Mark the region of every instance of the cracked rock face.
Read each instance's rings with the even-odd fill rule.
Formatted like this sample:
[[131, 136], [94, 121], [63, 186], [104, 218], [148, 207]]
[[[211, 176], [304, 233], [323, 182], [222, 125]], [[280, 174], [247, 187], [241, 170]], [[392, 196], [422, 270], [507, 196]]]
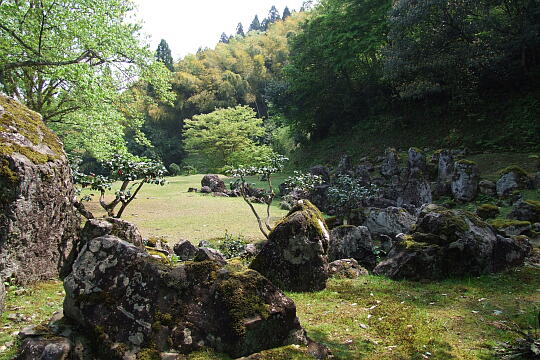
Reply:
[[325, 288], [328, 275], [328, 260], [329, 232], [319, 210], [307, 200], [302, 200], [275, 228], [269, 235], [269, 239], [261, 251], [251, 263], [250, 268], [258, 271], [281, 288], [292, 291], [317, 291]]
[[0, 279], [13, 276], [22, 284], [57, 277], [67, 255], [77, 235], [80, 221], [72, 202], [75, 196], [75, 191], [68, 162], [60, 141], [45, 125], [39, 115], [11, 98], [0, 95], [0, 105], [4, 110], [0, 112]]
[[173, 267], [154, 259], [144, 250], [111, 235], [90, 239], [83, 248], [73, 266], [73, 271], [64, 281], [66, 296], [64, 303], [64, 315], [99, 340], [103, 355], [109, 358], [126, 358], [140, 353], [172, 351], [185, 354], [206, 347], [238, 357], [291, 343], [305, 343], [305, 336], [296, 316], [295, 304], [265, 278], [255, 271], [230, 272], [215, 261], [189, 262]]

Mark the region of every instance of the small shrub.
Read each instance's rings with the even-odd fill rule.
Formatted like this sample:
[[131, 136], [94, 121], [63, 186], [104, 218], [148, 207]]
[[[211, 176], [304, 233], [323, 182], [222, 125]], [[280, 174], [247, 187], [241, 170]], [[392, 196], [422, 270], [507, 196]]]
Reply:
[[220, 252], [228, 259], [241, 256], [244, 251], [247, 243], [245, 239], [241, 235], [235, 236], [226, 232], [223, 240], [217, 247]]

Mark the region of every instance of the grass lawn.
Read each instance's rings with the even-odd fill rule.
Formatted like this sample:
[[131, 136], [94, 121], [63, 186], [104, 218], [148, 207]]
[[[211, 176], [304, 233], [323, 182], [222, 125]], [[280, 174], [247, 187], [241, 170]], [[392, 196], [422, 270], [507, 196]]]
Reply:
[[[207, 240], [223, 238], [227, 230], [228, 234], [245, 236], [246, 240], [253, 241], [265, 239], [260, 232], [255, 218], [248, 206], [242, 198], [225, 198], [197, 193], [188, 193], [189, 187], [200, 188], [203, 175], [194, 175], [167, 178], [168, 183], [164, 186], [148, 185], [144, 186], [137, 197], [125, 211], [123, 218], [138, 225], [145, 237], [165, 237], [172, 245], [182, 239], [187, 239], [196, 244], [201, 240]], [[275, 200], [271, 207], [272, 221], [276, 221], [282, 218], [287, 212], [278, 208], [279, 202]], [[96, 216], [102, 216], [106, 214], [99, 205], [97, 195], [87, 206]], [[261, 204], [255, 204], [256, 208], [262, 216], [266, 211], [266, 206]], [[258, 187], [263, 187], [266, 183], [261, 182], [254, 178], [249, 178]], [[287, 175], [281, 175], [276, 177], [275, 185], [279, 185]], [[227, 185], [234, 179], [225, 179]], [[84, 194], [89, 193], [85, 189]]]

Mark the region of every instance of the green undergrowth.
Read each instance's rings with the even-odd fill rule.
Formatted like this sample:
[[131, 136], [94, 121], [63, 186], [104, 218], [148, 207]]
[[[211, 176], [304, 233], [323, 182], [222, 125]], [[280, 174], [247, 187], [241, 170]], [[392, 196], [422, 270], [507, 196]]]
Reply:
[[[503, 329], [506, 326], [516, 324], [524, 330], [533, 329], [540, 304], [540, 268], [529, 266], [511, 270], [505, 273], [466, 278], [459, 278], [436, 282], [395, 281], [383, 277], [367, 276], [356, 279], [331, 279], [326, 290], [315, 293], [286, 293], [295, 301], [299, 318], [311, 338], [329, 347], [338, 359], [482, 359], [497, 359], [493, 351], [500, 343], [514, 341], [518, 335]], [[14, 288], [8, 291], [8, 308], [17, 307], [19, 313], [35, 317], [16, 323], [7, 320], [8, 311], [2, 315], [2, 329], [0, 344], [14, 340], [10, 333], [27, 325], [43, 323], [55, 310], [61, 309], [62, 287], [60, 282], [49, 282], [29, 288], [26, 295], [14, 296]], [[263, 352], [251, 357], [256, 360], [286, 360], [312, 359], [303, 347], [284, 347]], [[188, 355], [185, 360], [229, 360], [228, 356], [209, 350], [205, 350]], [[11, 359], [14, 349], [0, 354], [0, 360]]]

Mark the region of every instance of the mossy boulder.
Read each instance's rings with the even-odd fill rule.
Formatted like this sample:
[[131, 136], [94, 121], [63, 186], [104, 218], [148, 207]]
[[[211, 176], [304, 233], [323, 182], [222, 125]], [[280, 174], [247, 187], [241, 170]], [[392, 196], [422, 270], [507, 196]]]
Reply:
[[371, 208], [366, 211], [367, 215], [366, 218], [365, 225], [369, 230], [371, 234], [375, 236], [382, 235], [386, 235], [392, 238], [401, 233], [406, 233], [410, 231], [416, 220], [416, 217], [403, 208], [395, 207], [388, 207], [383, 209], [375, 208]]
[[441, 279], [453, 276], [465, 276], [485, 274], [504, 270], [510, 267], [521, 265], [531, 249], [530, 242], [498, 236], [492, 227], [474, 214], [466, 211], [454, 211], [432, 204], [422, 208], [413, 230], [409, 235], [402, 235], [400, 240], [389, 253], [387, 259], [378, 264], [374, 270], [376, 274], [385, 275], [395, 279], [400, 279], [404, 278], [416, 280], [425, 279]]
[[500, 212], [498, 206], [491, 204], [483, 204], [477, 207], [476, 213], [481, 219], [486, 220], [492, 218], [494, 218], [498, 216]]
[[282, 289], [293, 291], [317, 291], [325, 288], [328, 275], [328, 264], [327, 255], [330, 236], [323, 217], [319, 210], [307, 200], [301, 200], [274, 229], [269, 235], [269, 239], [261, 251], [251, 263], [250, 268], [258, 271]]
[[51, 130], [46, 127], [40, 115], [30, 110], [12, 98], [0, 95], [0, 105], [3, 109], [0, 113], [0, 280], [9, 277], [14, 277], [23, 284], [39, 280], [57, 277], [72, 244], [76, 240], [80, 222], [76, 211], [72, 204], [75, 197], [75, 190], [72, 180], [71, 171], [61, 143]]
[[511, 166], [504, 169], [499, 172], [500, 177], [496, 184], [496, 191], [498, 196], [502, 198], [510, 196], [514, 191], [519, 190], [527, 189], [530, 185], [530, 183], [527, 172], [519, 167], [515, 166]]
[[532, 200], [521, 200], [515, 204], [511, 212], [508, 216], [511, 219], [526, 221], [533, 223], [537, 223], [540, 222], [540, 202]]
[[213, 261], [185, 262], [177, 266], [172, 266], [152, 258], [145, 250], [111, 235], [90, 239], [83, 248], [73, 266], [73, 271], [64, 281], [66, 296], [64, 303], [64, 313], [68, 320], [76, 324], [89, 338], [94, 339], [94, 347], [100, 351], [100, 358], [119, 359], [128, 353], [137, 358], [150, 354], [169, 352], [185, 354], [205, 348], [212, 348], [236, 358], [283, 345], [306, 343], [305, 333], [298, 321], [294, 302], [277, 289], [270, 281], [254, 270], [232, 271]]
[[391, 177], [395, 175], [400, 175], [400, 157], [396, 149], [392, 148], [389, 148], [385, 150], [384, 160], [380, 168], [380, 172], [382, 176], [387, 177]]

